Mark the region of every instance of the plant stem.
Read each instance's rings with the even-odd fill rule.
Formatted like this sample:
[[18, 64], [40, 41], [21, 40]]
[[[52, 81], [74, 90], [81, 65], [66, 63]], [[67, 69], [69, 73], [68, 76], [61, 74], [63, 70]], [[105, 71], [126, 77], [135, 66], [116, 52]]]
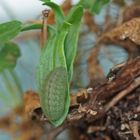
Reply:
[[42, 34], [41, 39], [42, 39], [41, 42], [41, 47], [42, 49], [45, 45], [47, 38], [47, 20], [49, 12], [49, 10], [45, 10], [41, 13], [43, 14], [43, 25], [42, 32], [41, 36]]

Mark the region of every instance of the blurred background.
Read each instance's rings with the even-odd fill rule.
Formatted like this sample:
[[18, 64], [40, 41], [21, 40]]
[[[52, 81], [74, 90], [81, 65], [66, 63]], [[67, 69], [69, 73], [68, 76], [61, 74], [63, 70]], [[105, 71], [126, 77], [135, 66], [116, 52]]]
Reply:
[[[29, 32], [25, 32], [17, 36], [18, 37], [14, 40], [18, 45], [20, 49], [21, 55], [17, 62], [16, 68], [12, 72], [5, 71], [3, 75], [0, 75], [0, 108], [1, 106], [0, 113], [1, 117], [12, 111], [12, 109], [23, 103], [22, 94], [28, 90], [37, 91], [36, 80], [36, 67], [39, 59], [40, 53], [40, 30], [37, 30]], [[120, 16], [123, 9], [137, 1], [129, 0], [115, 0], [109, 4], [103, 7], [100, 13], [96, 15], [94, 15], [92, 19], [97, 24], [93, 26], [96, 28], [90, 31], [83, 19], [82, 28], [80, 32], [78, 47], [78, 51], [75, 63], [74, 78], [73, 77], [72, 88], [73, 90], [87, 87], [90, 83], [88, 75], [88, 59], [93, 48], [96, 43], [98, 37], [101, 32], [106, 30], [110, 27], [116, 26], [119, 22], [121, 20]], [[42, 6], [42, 2], [38, 0], [0, 0], [0, 23], [6, 22], [11, 20], [16, 19], [23, 22], [23, 23], [27, 23], [34, 22], [42, 20], [42, 14], [41, 16], [42, 10], [46, 9], [46, 6]], [[99, 62], [101, 67], [103, 71], [104, 77], [108, 73], [111, 67], [126, 60], [128, 58], [128, 54], [125, 49], [117, 45], [110, 45], [109, 43], [108, 48], [105, 44], [100, 50], [98, 57]], [[0, 131], [0, 140], [9, 140], [14, 139], [9, 132], [2, 129]], [[65, 1], [61, 0], [55, 0], [56, 3], [62, 4]], [[12, 126], [13, 132], [16, 132], [16, 126]], [[21, 118], [16, 118], [17, 125]], [[66, 139], [63, 134], [60, 139]], [[75, 0], [71, 3], [75, 3], [79, 0]], [[16, 135], [20, 135], [17, 131]], [[100, 30], [97, 35], [97, 31]], [[106, 29], [104, 28], [106, 24]], [[12, 91], [12, 94], [9, 92]], [[20, 140], [20, 137], [17, 139]], [[8, 82], [7, 84], [6, 79]]]

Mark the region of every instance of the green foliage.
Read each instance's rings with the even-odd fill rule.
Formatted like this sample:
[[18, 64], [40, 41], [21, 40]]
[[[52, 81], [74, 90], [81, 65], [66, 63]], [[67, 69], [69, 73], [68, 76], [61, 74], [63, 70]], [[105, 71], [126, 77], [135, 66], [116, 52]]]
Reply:
[[91, 10], [91, 12], [99, 13], [103, 6], [107, 4], [108, 2], [109, 4], [109, 0], [96, 0], [90, 10]]
[[0, 24], [0, 72], [1, 72], [5, 69], [11, 69], [15, 67], [17, 60], [17, 59], [20, 55], [20, 52], [18, 46], [14, 43], [8, 41], [12, 39], [21, 31], [22, 25], [22, 23], [18, 21], [14, 21], [16, 20]]
[[46, 5], [52, 8], [55, 14], [56, 23], [59, 25], [61, 25], [63, 23], [64, 19], [64, 15], [62, 10], [59, 5], [56, 4], [52, 2], [45, 2], [44, 5]]
[[[18, 96], [21, 94], [16, 94], [18, 88], [20, 83], [14, 82], [16, 81], [15, 79], [17, 78], [15, 74], [14, 76], [14, 80], [11, 84], [11, 82], [8, 77], [6, 71], [7, 73], [8, 71], [13, 78], [12, 72], [13, 74], [13, 68], [16, 66], [17, 60], [18, 59], [20, 55], [20, 51], [18, 46], [14, 43], [13, 44], [10, 40], [15, 38], [20, 32], [22, 27], [22, 23], [18, 21], [14, 20], [15, 21], [12, 21], [0, 24], [0, 73], [2, 77], [3, 83], [5, 84], [6, 90], [7, 92], [8, 90], [8, 96], [5, 96], [4, 93], [0, 93], [0, 99], [5, 102], [4, 106], [5, 108], [6, 104], [10, 105], [6, 107], [10, 108], [8, 107], [15, 107], [15, 105], [19, 105], [20, 102], [21, 104], [21, 98]], [[15, 87], [13, 89], [12, 86], [13, 82], [15, 85]], [[14, 98], [14, 101], [10, 99], [13, 98]], [[2, 110], [2, 108], [0, 112], [1, 114]], [[2, 111], [5, 111], [5, 109], [3, 108], [4, 110]], [[22, 93], [21, 91], [20, 93]], [[20, 92], [20, 89], [19, 90]]]
[[3, 47], [3, 48], [0, 49], [0, 73], [4, 71], [6, 69], [13, 69], [15, 67], [17, 60], [20, 55], [20, 51], [18, 47], [15, 43], [9, 42], [7, 43], [5, 43]]
[[[77, 45], [81, 21], [83, 14], [83, 9], [88, 9], [92, 13], [99, 13], [103, 6], [109, 2], [109, 0], [82, 0], [70, 10], [67, 16], [65, 17], [63, 12], [60, 6], [55, 3], [51, 2], [51, 0], [41, 0], [43, 4], [48, 6], [52, 8], [54, 12], [55, 16], [55, 25], [48, 26], [48, 36], [47, 43], [42, 50], [40, 60], [37, 71], [37, 80], [40, 94], [41, 104], [43, 110], [45, 115], [47, 116], [50, 121], [54, 126], [58, 126], [62, 124], [66, 117], [69, 109], [70, 103], [69, 86], [72, 78], [73, 72], [73, 65], [77, 50]], [[10, 41], [12, 39], [22, 31], [26, 31], [36, 29], [40, 29], [43, 27], [42, 24], [32, 24], [22, 25], [22, 23], [18, 21], [11, 21], [1, 24], [0, 25], [0, 72], [2, 72], [6, 69], [12, 69], [15, 67], [17, 60], [20, 56], [20, 52], [18, 46]]]
[[[39, 63], [37, 76], [40, 93], [41, 103], [43, 109], [45, 114], [49, 119], [55, 127], [56, 126], [61, 125], [64, 120], [65, 119], [69, 109], [70, 102], [69, 87], [68, 81], [70, 82], [72, 76], [73, 68], [73, 64], [76, 53], [78, 36], [81, 20], [83, 13], [83, 8], [80, 6], [76, 6], [70, 10], [69, 14], [65, 18], [64, 16], [62, 12], [62, 11], [58, 5], [50, 2], [45, 2], [46, 5], [52, 7], [55, 13], [56, 20], [56, 24], [57, 26], [54, 25], [52, 29], [49, 28], [48, 33], [49, 31], [49, 36], [45, 48], [43, 48]], [[51, 82], [51, 89], [55, 89], [54, 90], [50, 90], [49, 86], [50, 80]], [[55, 98], [61, 99], [62, 100], [57, 100], [55, 102]], [[60, 104], [60, 101], [62, 102], [61, 106], [55, 104]], [[57, 77], [54, 79], [59, 79], [57, 80], [53, 80], [54, 77]], [[57, 86], [58, 85], [62, 88], [58, 88]], [[49, 98], [50, 102], [47, 102]], [[57, 73], [56, 75], [54, 74]]]
[[102, 8], [102, 7], [108, 3], [109, 3], [110, 0], [80, 0], [79, 5], [83, 5], [84, 8], [89, 10], [91, 14], [92, 13], [93, 15], [93, 13], [97, 13], [98, 14]]
[[[40, 91], [41, 104], [45, 114], [51, 121], [55, 126], [56, 126], [60, 125], [66, 116], [67, 113], [65, 112], [68, 112], [68, 107], [65, 111], [63, 108], [64, 108], [64, 106], [69, 106], [70, 103], [71, 102], [66, 99], [70, 97], [63, 98], [67, 95], [68, 96], [69, 96], [68, 89], [67, 74], [66, 61], [65, 62], [64, 47], [64, 41], [68, 31], [70, 25], [67, 23], [65, 21], [61, 29], [61, 32], [59, 33], [52, 30], [50, 30], [50, 32], [51, 34], [45, 47], [42, 51], [42, 55], [41, 56], [39, 65], [38, 70], [38, 75], [37, 73], [38, 78], [38, 82]], [[48, 85], [48, 83], [46, 79], [48, 79], [49, 74], [50, 75], [52, 76], [48, 80], [53, 79], [53, 74], [50, 74], [53, 70], [55, 74], [55, 69], [57, 72], [57, 67], [58, 68], [61, 67], [66, 71], [66, 75], [64, 80], [64, 77], [60, 75], [65, 73], [62, 73], [61, 68], [57, 73], [57, 75], [56, 79], [58, 78], [61, 80], [55, 80], [51, 85], [51, 88], [58, 92], [60, 94], [52, 95], [56, 93], [51, 90], [48, 94], [48, 90], [50, 90], [46, 88]], [[54, 97], [59, 98], [61, 97], [57, 97], [61, 94], [63, 100], [60, 100], [64, 103], [63, 106], [54, 106], [53, 107]], [[45, 109], [48, 107], [49, 107], [53, 110], [51, 111], [57, 112], [57, 111], [59, 107], [59, 110], [63, 110], [63, 112], [61, 111], [61, 115], [56, 113], [56, 114]], [[56, 88], [56, 86], [57, 84], [63, 88]], [[47, 97], [48, 99], [49, 97], [50, 102], [47, 101]], [[67, 86], [65, 86], [63, 87], [64, 82]], [[56, 120], [51, 118], [59, 118]], [[53, 96], [48, 96], [50, 94]], [[45, 96], [46, 98], [42, 98]], [[58, 104], [60, 101], [59, 99], [59, 101]], [[52, 116], [55, 115], [57, 116]]]
[[66, 63], [64, 53], [64, 41], [66, 36], [68, 32], [69, 26], [70, 26], [69, 24], [65, 22], [62, 27], [61, 30], [61, 32], [59, 33], [55, 30], [53, 28], [49, 28], [49, 37], [47, 41], [47, 43], [45, 47], [42, 51], [38, 68], [37, 79], [38, 79], [39, 89], [42, 90], [43, 83], [45, 79], [49, 73], [51, 71], [57, 67], [59, 67], [61, 66], [66, 68]]
[[43, 27], [42, 24], [37, 24], [39, 23], [35, 24], [27, 24], [22, 27], [21, 31], [27, 31], [37, 29], [41, 29]]
[[40, 0], [43, 2], [50, 2], [52, 0]]
[[71, 24], [72, 24], [72, 25], [69, 30], [67, 37], [66, 36], [64, 47], [65, 45], [65, 54], [67, 66], [69, 81], [71, 81], [73, 72], [73, 65], [77, 50], [77, 44], [78, 40], [79, 32], [81, 21], [83, 14], [83, 8], [80, 6], [74, 6], [66, 17], [66, 19], [65, 20]]
[[22, 23], [18, 21], [12, 21], [8, 22], [0, 24], [0, 43], [2, 43], [3, 41], [3, 43], [8, 41], [12, 39], [20, 32]]

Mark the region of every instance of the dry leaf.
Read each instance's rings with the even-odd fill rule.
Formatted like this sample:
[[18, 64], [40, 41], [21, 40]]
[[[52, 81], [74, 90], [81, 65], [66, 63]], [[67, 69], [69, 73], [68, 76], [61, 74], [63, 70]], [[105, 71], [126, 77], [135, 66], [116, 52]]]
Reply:
[[24, 106], [25, 116], [31, 118], [32, 118], [34, 111], [35, 110], [39, 108], [41, 108], [40, 102], [38, 94], [33, 91], [27, 91], [24, 95]]
[[104, 38], [110, 38], [122, 40], [129, 39], [134, 43], [138, 45], [140, 45], [140, 18], [133, 18], [133, 19], [127, 22], [126, 22], [123, 24], [117, 27], [111, 31], [107, 33], [102, 36], [102, 40]]

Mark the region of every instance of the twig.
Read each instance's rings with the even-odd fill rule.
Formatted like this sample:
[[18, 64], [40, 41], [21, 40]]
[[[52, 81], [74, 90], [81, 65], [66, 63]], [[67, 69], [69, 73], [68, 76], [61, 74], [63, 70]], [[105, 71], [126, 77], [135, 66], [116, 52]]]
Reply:
[[[117, 102], [129, 93], [140, 85], [140, 57], [138, 57], [136, 58], [126, 63], [126, 64], [119, 73], [119, 75], [118, 73], [113, 81], [105, 81], [104, 83], [100, 84], [94, 88], [93, 86], [93, 93], [95, 94], [91, 94], [90, 99], [88, 103], [82, 105], [82, 110], [86, 110], [78, 113], [78, 109], [76, 109], [70, 112], [68, 116], [68, 120], [70, 123], [74, 123], [83, 120], [90, 122], [95, 122], [95, 120], [99, 120], [99, 119], [103, 118], [106, 113], [112, 106], [116, 105]], [[94, 116], [92, 112], [97, 112]], [[107, 103], [106, 104], [106, 105], [103, 104]]]
[[117, 104], [118, 102], [119, 101], [124, 97], [131, 92], [140, 85], [140, 77], [139, 77], [135, 79], [132, 84], [128, 86], [129, 87], [125, 89], [119, 93], [105, 106], [105, 110], [107, 111], [113, 106]]
[[49, 10], [45, 9], [47, 10], [45, 10], [42, 12], [43, 16], [43, 25], [42, 32], [42, 36], [41, 40], [42, 38], [41, 43], [41, 47], [42, 49], [45, 45], [47, 38], [48, 35], [47, 30], [47, 19], [49, 14]]

